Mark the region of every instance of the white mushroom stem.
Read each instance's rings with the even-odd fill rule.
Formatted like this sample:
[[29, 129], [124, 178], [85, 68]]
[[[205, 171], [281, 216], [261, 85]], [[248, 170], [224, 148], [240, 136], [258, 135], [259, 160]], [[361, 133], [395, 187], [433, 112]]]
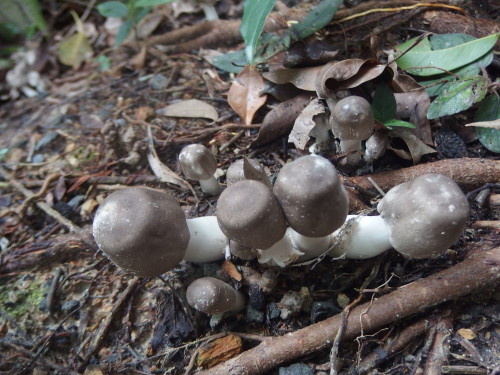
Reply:
[[190, 234], [190, 238], [186, 252], [184, 256], [183, 260], [190, 262], [202, 263], [207, 262], [212, 262], [224, 259], [225, 248], [227, 243], [227, 238], [222, 232], [218, 224], [216, 216], [206, 216], [191, 219], [187, 219], [187, 222]]
[[345, 158], [341, 161], [346, 165], [354, 165], [358, 164], [361, 160], [361, 153], [362, 149], [360, 140], [352, 140], [340, 139], [340, 152], [347, 154]]
[[313, 238], [301, 235], [289, 227], [284, 237], [270, 248], [265, 250], [259, 250], [259, 262], [283, 267], [293, 263], [300, 263], [320, 256], [325, 253], [334, 258], [364, 259], [376, 256], [392, 248], [389, 238], [389, 230], [383, 219], [379, 216], [349, 215], [344, 225], [329, 236]]
[[214, 176], [212, 176], [212, 177], [206, 180], [199, 180], [199, 183], [201, 188], [204, 193], [209, 195], [216, 196], [220, 194], [223, 190], [222, 186]]

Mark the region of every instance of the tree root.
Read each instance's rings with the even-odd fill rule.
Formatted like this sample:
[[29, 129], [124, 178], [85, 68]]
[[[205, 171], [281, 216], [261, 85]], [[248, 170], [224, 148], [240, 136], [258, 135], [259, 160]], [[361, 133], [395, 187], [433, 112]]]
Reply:
[[369, 182], [368, 177], [372, 178], [380, 188], [386, 191], [393, 187], [422, 175], [431, 173], [442, 174], [452, 179], [463, 188], [468, 189], [476, 188], [488, 183], [494, 183], [500, 181], [500, 162], [496, 160], [473, 158], [460, 158], [458, 159], [447, 159], [434, 162], [421, 164], [406, 168], [357, 177], [348, 178], [344, 181], [347, 186], [353, 186], [357, 188], [369, 190], [375, 190], [374, 186]]
[[[429, 308], [450, 300], [458, 298], [485, 287], [491, 288], [500, 281], [500, 247], [489, 249], [483, 244], [482, 248], [477, 248], [470, 252], [470, 256], [461, 263], [423, 279], [404, 286], [393, 292], [354, 308], [350, 313], [348, 317], [343, 339], [348, 340], [365, 333], [374, 331], [414, 314], [420, 313]], [[259, 345], [224, 363], [208, 370], [196, 373], [200, 375], [214, 375], [219, 374], [242, 375], [251, 375], [262, 374], [285, 363], [321, 350], [328, 348], [334, 340], [340, 325], [340, 314], [323, 321], [283, 336], [267, 338]]]

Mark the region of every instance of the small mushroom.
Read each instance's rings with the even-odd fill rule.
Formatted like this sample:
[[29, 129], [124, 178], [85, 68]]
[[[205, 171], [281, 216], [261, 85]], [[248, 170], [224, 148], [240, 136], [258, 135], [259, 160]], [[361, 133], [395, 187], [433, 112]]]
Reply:
[[330, 235], [344, 223], [348, 212], [348, 196], [334, 166], [327, 159], [317, 155], [310, 155], [301, 157], [286, 165], [281, 169], [275, 182], [273, 191], [279, 202], [288, 223], [294, 232], [291, 232], [292, 244], [307, 255], [303, 258], [312, 258], [326, 251], [330, 244]]
[[226, 172], [226, 178], [228, 186], [238, 181], [246, 179], [250, 179], [257, 180], [262, 182], [267, 181], [267, 176], [261, 164], [255, 159], [244, 158], [236, 161], [230, 165]]
[[378, 204], [379, 216], [349, 216], [346, 222], [342, 227], [332, 234], [332, 242], [337, 244], [329, 253], [330, 256], [362, 259], [372, 257], [392, 248], [409, 258], [426, 258], [438, 256], [459, 239], [465, 228], [469, 212], [469, 205], [465, 196], [455, 182], [444, 175], [428, 174], [396, 186], [390, 190]]
[[333, 134], [340, 139], [340, 151], [347, 154], [343, 162], [346, 165], [356, 166], [361, 160], [361, 142], [369, 138], [373, 131], [374, 127], [374, 116], [369, 102], [363, 98], [358, 96], [349, 96], [337, 102], [333, 108], [330, 119]]
[[204, 146], [200, 144], [192, 144], [184, 147], [179, 154], [179, 163], [184, 174], [187, 178], [198, 181], [203, 192], [210, 195], [219, 195], [223, 188], [214, 176], [214, 174], [217, 169], [217, 162], [214, 155]]
[[245, 306], [246, 300], [243, 294], [236, 290], [226, 283], [218, 279], [210, 277], [203, 277], [192, 282], [188, 287], [186, 293], [186, 298], [189, 305], [195, 309], [210, 315], [217, 315], [229, 312], [236, 312], [242, 310]]
[[377, 209], [388, 226], [391, 244], [397, 251], [411, 258], [421, 258], [436, 257], [458, 240], [464, 231], [469, 214], [469, 205], [467, 199], [456, 183], [451, 179], [443, 175], [435, 174], [427, 174], [396, 186], [390, 190], [378, 204]]
[[254, 180], [241, 180], [227, 187], [220, 196], [217, 203], [217, 218], [221, 229], [226, 236], [244, 246], [260, 249], [267, 249], [281, 239], [285, 233], [286, 229], [286, 221], [277, 199], [269, 188], [261, 182]]
[[181, 260], [200, 262], [214, 261], [222, 258], [227, 239], [219, 228], [215, 217], [205, 217], [186, 220], [184, 213], [177, 201], [170, 194], [147, 188], [128, 188], [111, 193], [98, 208], [93, 223], [93, 235], [100, 250], [116, 265], [140, 276], [149, 277], [157, 276], [170, 270], [177, 266]]

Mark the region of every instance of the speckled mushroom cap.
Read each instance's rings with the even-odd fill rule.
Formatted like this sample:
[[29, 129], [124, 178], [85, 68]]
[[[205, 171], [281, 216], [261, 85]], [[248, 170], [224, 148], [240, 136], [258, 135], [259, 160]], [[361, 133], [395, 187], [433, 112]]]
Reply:
[[99, 247], [117, 266], [141, 276], [152, 277], [166, 272], [176, 267], [183, 258], [190, 239], [190, 235], [184, 213], [176, 200], [171, 196], [165, 193], [146, 188], [128, 188], [114, 192], [105, 199], [96, 212], [93, 224], [93, 232], [95, 240]]
[[189, 305], [199, 311], [212, 315], [221, 314], [229, 311], [234, 308], [237, 299], [236, 292], [233, 288], [224, 282], [218, 279], [210, 277], [203, 277], [192, 282], [188, 287], [186, 293], [186, 298]]
[[236, 241], [245, 246], [261, 249], [266, 249], [282, 238], [286, 230], [286, 221], [277, 199], [269, 188], [261, 182], [254, 180], [243, 180], [235, 183], [226, 188], [220, 196], [217, 205], [217, 217], [219, 225], [222, 231], [227, 237]]
[[377, 209], [388, 226], [390, 235], [390, 241], [395, 250], [411, 258], [419, 258], [436, 257], [458, 240], [464, 231], [469, 213], [469, 205], [466, 198], [456, 183], [446, 176], [437, 174], [427, 174], [396, 186], [390, 190], [379, 203]]
[[289, 225], [300, 234], [310, 237], [322, 237], [330, 234], [340, 227], [345, 222], [348, 211], [348, 197], [335, 168], [327, 159], [317, 155], [307, 155], [299, 158], [285, 165], [280, 171], [274, 186], [274, 192], [282, 208]]
[[184, 175], [188, 178], [194, 180], [207, 180], [213, 176], [217, 168], [217, 162], [215, 157], [209, 149], [200, 144], [192, 144], [184, 147], [179, 154], [179, 162]]
[[338, 138], [349, 140], [365, 140], [372, 134], [374, 127], [374, 116], [369, 102], [364, 98], [357, 96], [349, 96], [337, 102], [332, 111], [330, 119], [333, 134]]

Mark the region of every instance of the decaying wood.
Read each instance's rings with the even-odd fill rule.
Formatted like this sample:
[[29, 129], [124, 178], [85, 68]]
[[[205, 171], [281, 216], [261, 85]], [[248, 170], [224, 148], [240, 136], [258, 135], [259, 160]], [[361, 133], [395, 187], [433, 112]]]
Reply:
[[[380, 297], [355, 308], [350, 312], [343, 338], [347, 340], [366, 333], [371, 332], [409, 316], [423, 312], [429, 308], [450, 300], [455, 299], [486, 287], [491, 289], [500, 282], [500, 247], [489, 249], [478, 247], [470, 252], [470, 256], [461, 263], [423, 279], [406, 285], [391, 293]], [[214, 375], [219, 374], [242, 375], [251, 375], [262, 374], [285, 363], [329, 347], [335, 338], [340, 324], [340, 314], [323, 321], [283, 336], [267, 338], [259, 345], [226, 362], [211, 369], [196, 373], [200, 375]]]
[[376, 190], [367, 178], [370, 177], [377, 183], [380, 188], [386, 191], [393, 187], [422, 175], [431, 173], [442, 174], [452, 179], [465, 189], [469, 189], [478, 187], [488, 183], [494, 183], [500, 181], [500, 161], [490, 159], [468, 158], [459, 158], [457, 159], [447, 159], [434, 162], [421, 164], [406, 168], [357, 177], [347, 178], [344, 182], [349, 186], [355, 186], [363, 189], [372, 190]]

